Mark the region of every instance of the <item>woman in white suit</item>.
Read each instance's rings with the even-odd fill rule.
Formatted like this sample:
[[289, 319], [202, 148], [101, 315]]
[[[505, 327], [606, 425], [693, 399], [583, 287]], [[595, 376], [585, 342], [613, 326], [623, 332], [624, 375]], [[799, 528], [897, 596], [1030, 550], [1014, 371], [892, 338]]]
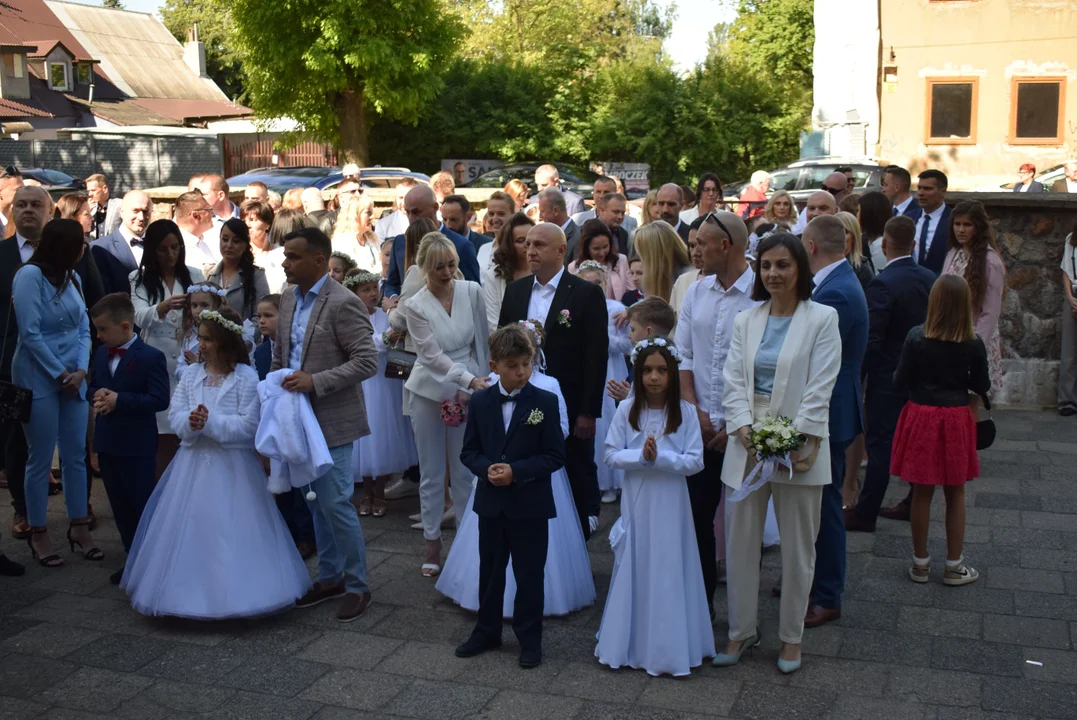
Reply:
[[836, 310], [811, 301], [812, 281], [807, 254], [800, 240], [791, 234], [781, 233], [762, 239], [757, 250], [758, 270], [752, 297], [764, 304], [743, 312], [735, 319], [733, 339], [723, 370], [725, 383], [723, 402], [730, 439], [722, 470], [722, 481], [727, 487], [727, 495], [738, 489], [755, 463], [746, 447], [751, 424], [769, 414], [787, 417], [807, 441], [792, 457], [793, 470], [781, 469], [768, 482], [736, 502], [727, 502], [727, 589], [729, 620], [729, 643], [713, 662], [717, 667], [737, 664], [744, 650], [760, 644], [757, 622], [760, 557], [768, 500], [773, 497], [781, 538], [782, 576], [779, 635], [782, 645], [777, 667], [786, 674], [800, 668], [800, 646], [815, 564], [815, 541], [819, 529], [822, 488], [831, 481], [828, 435], [829, 403], [840, 365], [841, 345]]

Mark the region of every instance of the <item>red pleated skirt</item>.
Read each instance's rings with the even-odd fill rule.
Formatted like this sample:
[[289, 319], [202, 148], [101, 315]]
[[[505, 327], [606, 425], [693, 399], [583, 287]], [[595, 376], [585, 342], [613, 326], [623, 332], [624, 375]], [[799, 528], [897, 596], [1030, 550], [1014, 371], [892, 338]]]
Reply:
[[940, 407], [921, 405], [910, 401], [903, 407], [893, 440], [890, 473], [911, 483], [929, 485], [957, 486], [977, 477], [980, 471], [976, 446], [976, 429], [974, 416], [968, 406], [952, 407]]

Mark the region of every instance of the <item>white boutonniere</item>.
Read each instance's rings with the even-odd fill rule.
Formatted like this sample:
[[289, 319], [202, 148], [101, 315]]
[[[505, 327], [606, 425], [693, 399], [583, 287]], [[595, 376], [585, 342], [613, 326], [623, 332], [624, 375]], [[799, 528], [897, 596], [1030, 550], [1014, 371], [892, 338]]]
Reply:
[[544, 414], [539, 410], [536, 409], [531, 411], [526, 421], [526, 425], [537, 425], [541, 423], [544, 419]]
[[566, 308], [560, 311], [558, 318], [558, 323], [562, 326], [567, 328], [571, 328], [571, 317], [570, 313]]

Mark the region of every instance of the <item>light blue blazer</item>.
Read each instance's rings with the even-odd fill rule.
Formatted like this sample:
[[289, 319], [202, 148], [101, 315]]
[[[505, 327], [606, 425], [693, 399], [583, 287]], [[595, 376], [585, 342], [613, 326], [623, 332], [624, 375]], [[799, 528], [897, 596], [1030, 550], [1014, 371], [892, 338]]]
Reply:
[[[57, 297], [57, 291], [36, 265], [25, 265], [17, 271], [14, 277], [12, 293], [15, 313], [18, 325], [18, 342], [12, 362], [12, 378], [14, 383], [32, 390], [35, 397], [43, 397], [60, 392], [61, 388], [58, 378], [65, 373], [88, 368], [91, 343], [88, 316], [82, 294], [74, 283], [69, 284], [62, 294]], [[85, 399], [85, 381], [80, 389], [80, 398]]]

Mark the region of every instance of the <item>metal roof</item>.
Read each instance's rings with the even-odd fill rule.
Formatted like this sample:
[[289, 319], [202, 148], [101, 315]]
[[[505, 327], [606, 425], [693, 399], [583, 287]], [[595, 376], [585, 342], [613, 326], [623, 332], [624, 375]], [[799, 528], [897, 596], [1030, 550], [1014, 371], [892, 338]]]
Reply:
[[50, 43], [61, 42], [75, 56], [75, 60], [93, 60], [93, 56], [57, 18], [43, 0], [4, 0], [0, 5], [0, 42], [7, 44], [30, 44], [39, 46]]

